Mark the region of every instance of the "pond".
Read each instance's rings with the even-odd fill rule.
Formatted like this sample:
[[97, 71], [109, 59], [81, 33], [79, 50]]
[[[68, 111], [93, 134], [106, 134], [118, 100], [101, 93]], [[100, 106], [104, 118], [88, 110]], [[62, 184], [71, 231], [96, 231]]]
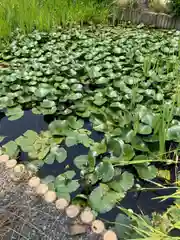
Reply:
[[[161, 190], [141, 192], [129, 192], [126, 197], [122, 201], [120, 205], [128, 209], [131, 209], [137, 213], [143, 213], [150, 216], [152, 212], [157, 212], [162, 213], [173, 203], [173, 199], [169, 199], [163, 202], [156, 200], [151, 199], [158, 196], [171, 194], [174, 192], [171, 190]], [[0, 135], [7, 136], [2, 142], [1, 145], [3, 145], [9, 141], [14, 140], [20, 136], [28, 130], [33, 130], [39, 133], [39, 132], [43, 130], [47, 130], [49, 122], [46, 122], [43, 115], [35, 115], [29, 110], [24, 111], [24, 116], [16, 121], [9, 121], [7, 117], [2, 115], [0, 126]], [[45, 163], [40, 169], [38, 173], [40, 178], [44, 178], [50, 175], [55, 176], [55, 177], [64, 172], [68, 164], [70, 169], [76, 170], [76, 175], [77, 179], [80, 175], [80, 170], [74, 165], [73, 160], [76, 156], [82, 155], [86, 155], [89, 149], [80, 144], [67, 148], [65, 144], [61, 144], [67, 151], [68, 155], [66, 161], [62, 163], [55, 162], [50, 165]], [[120, 210], [115, 207], [110, 211], [104, 214], [99, 214], [99, 218], [106, 220], [104, 221], [114, 222], [116, 217]], [[91, 131], [91, 137], [96, 141], [101, 141], [103, 138], [103, 134], [99, 132], [93, 130], [90, 122], [86, 121], [84, 127]], [[28, 157], [26, 153], [21, 153], [20, 161], [27, 161]], [[154, 185], [149, 184], [141, 182], [142, 187], [154, 187]], [[79, 194], [82, 189], [81, 188], [72, 194], [72, 198]]]
[[[6, 63], [6, 68], [0, 69], [0, 109], [6, 109], [5, 114], [8, 118], [2, 116], [1, 121], [0, 134], [7, 136], [2, 143], [4, 153], [17, 157], [20, 151], [20, 160], [26, 162], [31, 159], [30, 165], [36, 165], [37, 174], [48, 183], [49, 188], [55, 190], [58, 196], [68, 198], [73, 197], [73, 201], [81, 200], [92, 208], [101, 217], [113, 222], [120, 209], [116, 209], [118, 204], [136, 212], [151, 215], [152, 211], [163, 212], [172, 203], [172, 199], [161, 202], [151, 198], [173, 193], [173, 190], [162, 189], [157, 191], [138, 191], [143, 188], [156, 187], [151, 181], [160, 182], [163, 186], [172, 187], [180, 175], [178, 171], [179, 159], [180, 121], [179, 76], [178, 67], [180, 63], [179, 54], [179, 40], [180, 32], [172, 31], [164, 32], [150, 29], [116, 26], [118, 27], [88, 26], [84, 27], [72, 26], [72, 28], [58, 28], [49, 33], [35, 31], [27, 35], [17, 32], [9, 46], [0, 54], [0, 60]], [[174, 168], [177, 174], [172, 173]]]

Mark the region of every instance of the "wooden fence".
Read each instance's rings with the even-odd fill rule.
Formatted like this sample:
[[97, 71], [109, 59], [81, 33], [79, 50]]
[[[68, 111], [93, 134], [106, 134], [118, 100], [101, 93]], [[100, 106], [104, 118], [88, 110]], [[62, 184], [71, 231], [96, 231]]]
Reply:
[[134, 24], [138, 24], [142, 23], [146, 25], [150, 25], [158, 28], [169, 29], [175, 29], [180, 30], [180, 18], [178, 17], [174, 17], [170, 15], [163, 13], [159, 13], [151, 12], [147, 10], [143, 10], [123, 9], [119, 9], [116, 11], [115, 18], [118, 22], [127, 21], [125, 22], [130, 21]]

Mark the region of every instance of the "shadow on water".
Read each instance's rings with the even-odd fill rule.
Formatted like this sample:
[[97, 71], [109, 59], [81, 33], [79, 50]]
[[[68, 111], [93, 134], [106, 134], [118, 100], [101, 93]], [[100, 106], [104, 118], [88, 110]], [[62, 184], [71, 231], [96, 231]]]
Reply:
[[[48, 125], [49, 121], [44, 121], [47, 119], [40, 115], [35, 115], [30, 111], [25, 111], [22, 118], [15, 121], [9, 121], [6, 117], [0, 116], [1, 123], [0, 126], [0, 135], [7, 136], [0, 145], [2, 145], [6, 143], [11, 140], [14, 140], [28, 130], [33, 130], [39, 133], [40, 131], [48, 129]], [[174, 202], [170, 199], [160, 203], [160, 201], [151, 199], [160, 195], [164, 195], [173, 193], [169, 190], [160, 190], [155, 192], [143, 192], [139, 194], [136, 192], [129, 192], [125, 198], [121, 203], [121, 206], [133, 209], [137, 213], [142, 213], [149, 215], [155, 211], [160, 213], [166, 210], [169, 205]], [[78, 169], [74, 166], [73, 161], [75, 157], [80, 155], [84, 155], [88, 153], [88, 148], [86, 148], [80, 144], [79, 145], [67, 148], [64, 143], [62, 146], [66, 149], [68, 154], [67, 159], [64, 163], [59, 164], [58, 162], [54, 162], [54, 164], [50, 165], [45, 164], [39, 171], [39, 177], [43, 178], [49, 175], [53, 175], [56, 176], [62, 173], [66, 170], [67, 165], [69, 165], [69, 169], [74, 169], [77, 173], [77, 178], [79, 177], [80, 173]], [[92, 132], [91, 137], [96, 141], [101, 141], [103, 137], [103, 133], [100, 133], [92, 130], [92, 125], [89, 121], [85, 121], [84, 127]], [[119, 213], [119, 209], [115, 208], [109, 212], [105, 214], [100, 214], [99, 217], [105, 219], [109, 221], [114, 222], [117, 214]], [[21, 154], [21, 160], [26, 161], [27, 159], [27, 154]]]

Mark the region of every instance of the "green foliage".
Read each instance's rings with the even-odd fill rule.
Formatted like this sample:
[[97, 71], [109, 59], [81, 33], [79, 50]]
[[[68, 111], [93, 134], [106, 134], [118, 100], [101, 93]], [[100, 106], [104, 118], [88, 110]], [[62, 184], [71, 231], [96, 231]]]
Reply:
[[180, 16], [180, 1], [178, 0], [171, 0], [170, 3], [171, 9], [175, 16]]
[[[53, 115], [57, 119], [50, 123], [47, 131], [38, 134], [33, 131], [29, 130], [14, 141], [4, 145], [3, 151], [11, 154], [11, 156], [17, 155], [19, 150], [27, 152], [36, 170], [44, 164], [51, 164], [57, 161], [65, 167], [68, 148], [75, 145], [81, 144], [88, 148], [88, 154], [79, 156], [78, 151], [73, 163], [80, 172], [80, 179], [74, 179], [75, 173], [70, 170], [60, 175], [54, 180], [46, 178], [51, 189], [55, 190], [60, 197], [70, 198], [70, 194], [80, 188], [87, 193], [86, 201], [94, 210], [103, 213], [110, 210], [125, 197], [127, 192], [134, 186], [135, 178], [147, 180], [152, 179], [159, 175], [158, 171], [152, 162], [165, 162], [168, 157], [165, 153], [167, 141], [179, 142], [180, 138], [179, 128], [180, 124], [179, 118], [180, 114], [179, 83], [179, 76], [177, 70], [179, 63], [179, 52], [178, 48], [179, 32], [172, 31], [168, 32], [149, 31], [143, 29], [99, 27], [95, 29], [92, 25], [84, 29], [77, 26], [70, 28], [60, 28], [54, 32], [41, 32], [35, 31], [26, 35], [17, 32], [8, 48], [1, 52], [1, 60], [9, 62], [10, 68], [0, 68], [0, 107], [6, 114], [10, 120], [15, 120], [23, 116], [23, 109], [32, 109], [34, 114]], [[92, 140], [90, 131], [85, 129], [87, 117], [93, 129], [104, 134], [104, 138], [100, 143]], [[66, 151], [61, 145], [62, 141], [68, 147]]]
[[97, 2], [96, 0], [75, 0], [77, 1], [69, 0], [70, 1], [56, 0], [53, 1], [49, 0], [44, 1], [38, 0], [33, 0], [29, 2], [22, 0], [2, 0], [0, 10], [0, 26], [1, 24], [0, 35], [2, 37], [6, 37], [12, 33], [10, 32], [14, 30], [19, 27], [23, 32], [30, 32], [34, 29], [37, 29], [41, 31], [49, 31], [52, 27], [61, 25], [71, 25], [75, 23], [79, 23], [80, 24], [93, 22], [96, 23], [103, 23], [107, 22], [108, 12], [107, 5], [101, 2]]

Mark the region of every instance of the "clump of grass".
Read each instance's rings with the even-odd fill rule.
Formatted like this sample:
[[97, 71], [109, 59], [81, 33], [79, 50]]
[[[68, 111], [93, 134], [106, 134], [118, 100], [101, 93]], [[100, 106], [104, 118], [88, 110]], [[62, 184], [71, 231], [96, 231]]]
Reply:
[[108, 9], [105, 4], [101, 1], [93, 0], [66, 0], [68, 1], [60, 0], [33, 0], [29, 1], [23, 0], [2, 0], [0, 3], [0, 38], [4, 37], [9, 36], [14, 29], [19, 28], [26, 33], [36, 29], [43, 31], [49, 31], [53, 27], [59, 25], [64, 25], [78, 23], [82, 24], [90, 22], [97, 23], [103, 23], [107, 22], [108, 16]]

